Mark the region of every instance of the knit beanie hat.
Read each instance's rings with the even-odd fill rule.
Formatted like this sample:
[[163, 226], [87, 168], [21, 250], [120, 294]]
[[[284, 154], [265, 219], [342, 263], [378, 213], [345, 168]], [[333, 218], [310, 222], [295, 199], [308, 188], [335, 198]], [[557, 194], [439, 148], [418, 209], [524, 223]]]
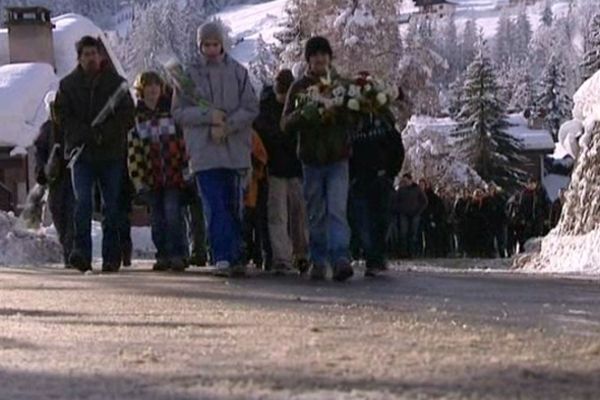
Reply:
[[198, 29], [197, 36], [197, 42], [199, 46], [204, 42], [208, 40], [214, 40], [220, 42], [224, 47], [225, 43], [225, 36], [224, 29], [222, 25], [219, 21], [210, 21], [205, 23]]
[[288, 69], [282, 69], [278, 74], [275, 79], [274, 91], [278, 94], [286, 94], [294, 81], [294, 77], [292, 71]]
[[319, 36], [315, 36], [308, 40], [305, 47], [305, 58], [307, 63], [313, 55], [320, 54], [326, 54], [332, 57], [333, 53], [331, 46], [329, 42], [326, 38]]

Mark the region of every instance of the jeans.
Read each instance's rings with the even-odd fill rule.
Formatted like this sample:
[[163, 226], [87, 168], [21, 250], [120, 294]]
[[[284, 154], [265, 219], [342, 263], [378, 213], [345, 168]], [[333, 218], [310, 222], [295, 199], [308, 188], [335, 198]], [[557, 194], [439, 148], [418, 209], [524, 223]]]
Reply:
[[157, 260], [164, 260], [181, 259], [185, 257], [187, 252], [183, 218], [182, 201], [182, 192], [178, 189], [162, 189], [164, 190], [152, 191], [149, 195], [149, 201], [151, 212], [152, 239], [157, 251], [156, 256]]
[[349, 262], [350, 230], [347, 219], [347, 207], [349, 184], [349, 170], [347, 160], [323, 166], [303, 165], [304, 177], [304, 189], [307, 206], [309, 229], [310, 257], [313, 263], [320, 266], [327, 265], [328, 260], [334, 266], [337, 262]]
[[269, 177], [268, 224], [274, 263], [291, 266], [294, 260], [302, 260], [307, 259], [308, 251], [308, 240], [305, 205], [303, 195], [301, 178], [287, 178]]
[[201, 194], [205, 217], [208, 229], [208, 235], [212, 256], [212, 260], [215, 264], [221, 262], [227, 262], [233, 266], [242, 262], [242, 184], [242, 177], [238, 170], [224, 169], [214, 169], [197, 172], [196, 177], [197, 185]]
[[368, 267], [373, 266], [383, 266], [385, 262], [386, 243], [385, 238], [389, 214], [389, 209], [390, 195], [393, 189], [392, 182], [384, 177], [370, 179], [359, 179], [353, 182], [350, 190], [349, 209], [349, 214], [352, 230], [355, 234], [360, 248], [364, 253]]
[[63, 254], [65, 265], [69, 264], [69, 258], [73, 247], [74, 233], [74, 199], [73, 186], [71, 182], [71, 177], [65, 173], [60, 179], [50, 185], [48, 197], [48, 204], [56, 230], [58, 234], [59, 241], [63, 249]]
[[92, 162], [79, 159], [72, 168], [72, 182], [76, 201], [74, 214], [75, 230], [73, 251], [84, 258], [86, 262], [91, 264], [92, 256], [91, 226], [93, 207], [93, 190], [95, 183], [99, 185], [102, 203], [102, 213], [103, 217], [102, 224], [103, 235], [102, 246], [102, 256], [104, 264], [120, 265], [121, 259], [121, 249], [119, 241], [119, 217], [121, 213], [119, 202], [122, 188], [123, 174], [123, 162], [117, 161]]
[[401, 249], [401, 255], [413, 257], [419, 255], [420, 250], [419, 241], [422, 239], [419, 235], [420, 231], [421, 217], [420, 215], [412, 216], [400, 214], [399, 218]]

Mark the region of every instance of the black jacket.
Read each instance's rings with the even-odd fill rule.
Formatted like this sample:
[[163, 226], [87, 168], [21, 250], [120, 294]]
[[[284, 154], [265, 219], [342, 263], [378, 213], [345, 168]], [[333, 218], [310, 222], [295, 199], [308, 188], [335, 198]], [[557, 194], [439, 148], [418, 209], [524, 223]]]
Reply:
[[371, 179], [383, 172], [390, 178], [395, 177], [401, 169], [404, 159], [404, 148], [401, 135], [395, 128], [393, 115], [389, 115], [376, 117], [372, 115], [365, 115], [361, 120], [359, 130], [351, 136], [352, 147], [352, 151], [350, 159], [350, 173], [351, 179]]
[[279, 178], [298, 178], [302, 176], [302, 167], [297, 155], [297, 139], [292, 135], [286, 135], [280, 130], [280, 125], [284, 104], [278, 102], [272, 86], [264, 87], [261, 97], [259, 115], [254, 122], [253, 126], [259, 135], [267, 151], [268, 157], [268, 170], [270, 175]]
[[393, 208], [398, 214], [412, 217], [420, 215], [424, 212], [428, 205], [428, 201], [427, 197], [421, 188], [415, 183], [411, 184], [411, 185], [400, 187], [395, 194], [395, 196]]
[[125, 96], [116, 108], [113, 114], [107, 118], [105, 122], [92, 130], [91, 123], [113, 94], [122, 83], [125, 80], [110, 68], [106, 68], [93, 78], [86, 75], [79, 65], [75, 70], [61, 80], [55, 103], [55, 112], [59, 125], [64, 129], [66, 154], [70, 154], [73, 149], [85, 144], [85, 150], [81, 157], [89, 161], [124, 160], [126, 156], [127, 131], [133, 126], [134, 105], [131, 96]]

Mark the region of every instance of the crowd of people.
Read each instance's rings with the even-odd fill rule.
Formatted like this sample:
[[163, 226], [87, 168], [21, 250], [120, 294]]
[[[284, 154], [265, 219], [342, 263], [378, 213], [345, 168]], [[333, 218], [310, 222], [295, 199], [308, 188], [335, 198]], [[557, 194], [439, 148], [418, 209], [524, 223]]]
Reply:
[[103, 238], [102, 247], [102, 272], [115, 272], [132, 262], [129, 214], [132, 202], [148, 206], [156, 254], [155, 271], [182, 271], [192, 265], [212, 264], [218, 276], [242, 276], [249, 264], [278, 273], [308, 273], [311, 279], [323, 280], [332, 269], [332, 279], [343, 282], [354, 275], [353, 260], [366, 260], [366, 276], [374, 276], [386, 269], [387, 257], [510, 256], [529, 238], [543, 234], [556, 207], [551, 207], [542, 189], [533, 181], [524, 191], [508, 199], [494, 185], [486, 192], [439, 193], [423, 180], [416, 183], [408, 172], [394, 186], [405, 156], [393, 113], [370, 113], [351, 118], [338, 118], [327, 123], [307, 116], [297, 99], [325, 76], [335, 75], [332, 49], [326, 38], [316, 36], [307, 41], [304, 54], [307, 67], [303, 75], [296, 78], [290, 70], [281, 70], [257, 97], [246, 69], [225, 51], [225, 33], [219, 22], [208, 22], [198, 29], [198, 58], [185, 68], [186, 79], [177, 80], [150, 70], [140, 73], [133, 86], [135, 100], [123, 88], [126, 83], [103, 54], [102, 42], [86, 36], [77, 43], [78, 68], [62, 80], [51, 108], [51, 119], [43, 126], [37, 141], [38, 182], [49, 186], [49, 206], [64, 250], [65, 266], [84, 272], [92, 269], [91, 223], [95, 204], [101, 204]]

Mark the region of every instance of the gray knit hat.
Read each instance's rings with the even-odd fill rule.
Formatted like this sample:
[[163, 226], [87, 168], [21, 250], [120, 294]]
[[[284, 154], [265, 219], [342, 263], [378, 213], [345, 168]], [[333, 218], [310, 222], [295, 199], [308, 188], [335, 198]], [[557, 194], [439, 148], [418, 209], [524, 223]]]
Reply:
[[225, 47], [225, 34], [223, 24], [219, 21], [215, 20], [204, 23], [198, 30], [197, 35], [197, 42], [200, 46], [204, 41], [209, 40], [215, 40], [219, 42]]

